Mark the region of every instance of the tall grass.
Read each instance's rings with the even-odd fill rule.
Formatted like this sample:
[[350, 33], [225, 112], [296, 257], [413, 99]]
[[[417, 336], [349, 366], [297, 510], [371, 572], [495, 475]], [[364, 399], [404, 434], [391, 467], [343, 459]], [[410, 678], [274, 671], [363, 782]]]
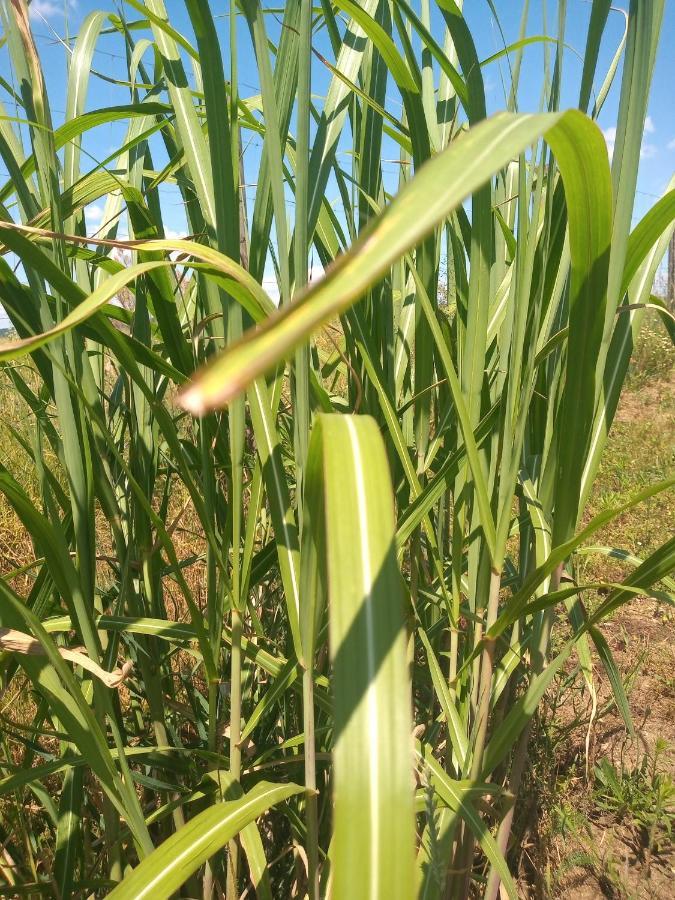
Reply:
[[[8, 893], [58, 896], [189, 897], [458, 897], [517, 893], [507, 862], [511, 824], [526, 763], [530, 722], [556, 673], [575, 655], [593, 692], [592, 644], [630, 731], [630, 710], [600, 623], [622, 604], [651, 591], [675, 566], [673, 540], [641, 562], [622, 585], [576, 585], [565, 563], [609, 518], [672, 484], [672, 478], [580, 526], [675, 213], [672, 190], [631, 230], [639, 154], [665, 0], [633, 0], [610, 71], [597, 70], [610, 2], [592, 2], [576, 110], [560, 111], [576, 76], [565, 68], [567, 2], [559, 2], [552, 35], [527, 36], [527, 3], [519, 40], [498, 54], [508, 73], [506, 110], [488, 118], [481, 61], [460, 5], [450, 0], [371, 0], [310, 3], [288, 0], [279, 11], [245, 0], [213, 9], [206, 0], [185, 0], [193, 30], [180, 35], [161, 0], [129, 0], [124, 12], [88, 14], [68, 52], [67, 119], [57, 128], [24, 0], [2, 0], [4, 41], [12, 72], [0, 121], [0, 154], [10, 177], [0, 189], [0, 299], [19, 337], [0, 347], [5, 385], [30, 427], [10, 422], [13, 449], [0, 473], [0, 488], [32, 545], [28, 568], [0, 579], [3, 698], [23, 697], [30, 716], [3, 711], [0, 876]], [[97, 46], [112, 35], [127, 60], [126, 102], [93, 110], [87, 100]], [[517, 111], [523, 54], [537, 52], [543, 58], [541, 112]], [[127, 136], [109, 159], [95, 164], [84, 150], [89, 130], [123, 120]], [[170, 183], [180, 191], [192, 239], [167, 239], [161, 189]], [[612, 167], [596, 119], [618, 70], [622, 74]], [[244, 147], [251, 134], [262, 143], [254, 202], [247, 205]], [[244, 98], [237, 66], [254, 53], [261, 94]], [[105, 202], [104, 227], [91, 237], [86, 206]], [[401, 160], [396, 192], [383, 163], [393, 146]], [[278, 311], [262, 286], [273, 266], [281, 299]], [[608, 589], [592, 613], [581, 602], [589, 586]], [[82, 646], [95, 671], [65, 654]], [[318, 258], [327, 274], [310, 282], [310, 260]], [[8, 642], [32, 637], [29, 655]], [[325, 98], [314, 88], [329, 77]]]

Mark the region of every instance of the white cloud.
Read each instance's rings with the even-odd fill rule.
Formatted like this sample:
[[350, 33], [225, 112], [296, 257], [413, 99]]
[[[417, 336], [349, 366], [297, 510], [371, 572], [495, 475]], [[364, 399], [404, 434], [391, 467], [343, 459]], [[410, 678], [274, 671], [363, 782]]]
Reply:
[[675, 150], [675, 138], [668, 143], [667, 148], [669, 150]]
[[323, 267], [315, 264], [310, 268], [309, 273], [309, 280], [312, 284], [317, 282], [325, 275], [325, 271]]
[[62, 13], [62, 7], [50, 0], [33, 0], [29, 7], [29, 15], [31, 20], [39, 20], [45, 18], [51, 18]]
[[[175, 240], [186, 240], [186, 235], [174, 229], [167, 228], [165, 231], [165, 239], [170, 241]], [[170, 251], [169, 256], [173, 261], [177, 261], [184, 252], [185, 251]], [[175, 270], [182, 271], [184, 267], [178, 265]]]
[[492, 93], [500, 86], [496, 80], [489, 75], [485, 78], [484, 87], [486, 93]]
[[[130, 266], [132, 259], [132, 248], [113, 247], [110, 251], [110, 257], [125, 266]], [[174, 240], [185, 240], [187, 236], [183, 233], [172, 229], [166, 229], [164, 239], [169, 241]], [[128, 241], [130, 237], [125, 228], [120, 228], [116, 236], [117, 241]], [[175, 251], [170, 251], [168, 255], [175, 262], [185, 252], [177, 250]], [[184, 266], [178, 264], [175, 271], [180, 272], [184, 270]]]
[[616, 128], [614, 126], [603, 130], [602, 132], [606, 142], [610, 161], [612, 160], [614, 149], [616, 137]]
[[[606, 141], [610, 162], [612, 159], [616, 140], [617, 128], [613, 126], [603, 130], [603, 135]], [[652, 143], [646, 142], [641, 145], [640, 156], [643, 159], [652, 159], [658, 154], [658, 147]], [[644, 134], [651, 134], [656, 130], [652, 119], [649, 115], [645, 122]], [[675, 149], [675, 139], [668, 145], [670, 149]]]
[[87, 220], [93, 223], [100, 222], [103, 217], [104, 211], [103, 207], [94, 204], [87, 207], [86, 212]]
[[40, 21], [57, 17], [62, 17], [65, 11], [64, 6], [70, 8], [74, 8], [75, 4], [75, 0], [67, 0], [66, 4], [57, 0], [32, 0], [29, 7], [29, 16], [32, 21], [36, 20]]
[[[263, 288], [275, 305], [279, 306], [280, 300], [280, 289], [276, 277], [272, 274], [268, 274], [263, 278], [262, 285]], [[324, 276], [325, 271], [321, 265], [316, 264], [311, 266], [308, 273], [308, 277], [310, 285], [317, 283]]]
[[270, 277], [265, 277], [262, 282], [262, 286], [263, 288], [275, 305], [279, 306], [280, 298], [280, 290], [276, 278], [272, 276]]

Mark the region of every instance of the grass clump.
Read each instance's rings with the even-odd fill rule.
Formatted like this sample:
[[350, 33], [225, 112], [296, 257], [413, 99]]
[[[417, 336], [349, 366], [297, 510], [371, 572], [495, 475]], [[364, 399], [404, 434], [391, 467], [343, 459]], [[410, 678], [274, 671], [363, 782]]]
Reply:
[[[511, 48], [506, 108], [489, 116], [481, 54], [458, 4], [370, 0], [313, 5], [292, 0], [278, 13], [253, 0], [233, 1], [223, 22], [205, 0], [189, 0], [183, 35], [160, 0], [151, 0], [128, 15], [90, 13], [69, 53], [65, 122], [58, 124], [24, 2], [0, 6], [13, 81], [1, 84], [18, 114], [6, 120], [0, 150], [11, 177], [0, 189], [0, 298], [17, 336], [0, 347], [11, 420], [2, 430], [4, 514], [21, 550], [0, 582], [3, 698], [31, 692], [31, 704], [11, 718], [0, 761], [2, 889], [66, 897], [292, 897], [516, 897], [511, 845], [519, 837], [536, 709], [575, 666], [590, 697], [597, 693], [596, 657], [628, 734], [635, 732], [631, 710], [607, 635], [612, 621], [634, 597], [671, 597], [675, 547], [668, 536], [628, 550], [621, 579], [584, 582], [576, 562], [602, 531], [674, 486], [660, 461], [636, 484], [621, 483], [597, 510], [593, 490], [651, 296], [652, 282], [672, 231], [673, 190], [632, 229], [637, 168], [664, 1], [633, 2], [616, 58], [624, 59], [613, 162], [596, 120], [619, 68], [598, 68], [610, 4], [592, 3], [574, 109], [560, 109], [565, 65], [565, 4], [553, 39], [522, 36]], [[530, 43], [542, 44], [544, 94], [539, 112], [518, 113], [521, 65]], [[121, 120], [126, 131], [108, 160], [91, 160], [91, 130]], [[98, 71], [93, 55], [102, 40], [114, 41], [126, 67], [118, 79]], [[185, 210], [187, 239], [171, 237], [164, 191], [173, 191]], [[88, 89], [103, 76], [116, 103], [92, 111]], [[239, 60], [255, 59], [256, 93], [247, 96]], [[253, 199], [245, 147], [259, 141]], [[92, 202], [104, 203], [103, 224], [93, 236], [88, 216]], [[18, 633], [34, 653], [11, 649]], [[273, 271], [280, 308], [267, 293]]]

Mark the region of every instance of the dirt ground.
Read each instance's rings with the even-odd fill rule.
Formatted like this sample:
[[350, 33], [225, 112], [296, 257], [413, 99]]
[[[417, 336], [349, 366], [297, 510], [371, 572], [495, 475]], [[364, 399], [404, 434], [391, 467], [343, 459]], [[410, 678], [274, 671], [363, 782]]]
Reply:
[[[625, 688], [636, 734], [630, 737], [615, 703], [607, 672], [594, 652], [594, 683], [598, 694], [594, 723], [588, 729], [592, 703], [582, 677], [573, 662], [553, 693], [547, 714], [542, 718], [533, 750], [529, 805], [521, 831], [523, 840], [518, 869], [524, 896], [576, 900], [606, 897], [630, 900], [673, 900], [675, 893], [675, 610], [661, 599], [639, 597], [601, 626]], [[674, 471], [675, 444], [675, 379], [672, 370], [667, 378], [636, 385], [623, 399], [588, 516]], [[597, 545], [621, 547], [643, 557], [672, 536], [675, 526], [675, 492], [671, 491], [611, 524], [598, 538]], [[620, 580], [629, 569], [622, 561], [599, 555], [584, 559], [581, 581]], [[614, 773], [620, 788], [607, 789], [598, 770]]]
[[[603, 760], [608, 760], [617, 773], [633, 773], [645, 764], [649, 772], [655, 763], [657, 771], [666, 776], [675, 772], [675, 629], [671, 620], [666, 622], [662, 605], [654, 601], [645, 601], [625, 608], [603, 627], [603, 631], [622, 677], [628, 682], [628, 699], [636, 731], [635, 738], [630, 737], [616, 708], [610, 709], [599, 721], [593, 731], [590, 746], [590, 773]], [[606, 811], [597, 803], [592, 780], [587, 781], [584, 773], [569, 785], [567, 801], [579, 813], [573, 827], [556, 835], [550, 848], [562, 876], [552, 892], [553, 896], [571, 899], [605, 897], [672, 899], [675, 895], [675, 846], [666, 837], [658, 852], [648, 853], [648, 837], [630, 809]], [[612, 692], [605, 674], [596, 673], [599, 709], [611, 700]], [[578, 763], [582, 763], [585, 747], [585, 729], [581, 728], [573, 735], [568, 752], [576, 750]], [[638, 801], [654, 808], [653, 798], [647, 794]], [[665, 745], [659, 752], [656, 743]]]

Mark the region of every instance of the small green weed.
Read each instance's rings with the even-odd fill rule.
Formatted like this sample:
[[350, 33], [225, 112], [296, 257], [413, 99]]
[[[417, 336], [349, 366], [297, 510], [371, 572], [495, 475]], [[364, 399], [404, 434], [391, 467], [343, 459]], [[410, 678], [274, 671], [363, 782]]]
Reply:
[[646, 316], [641, 329], [640, 339], [637, 343], [633, 353], [629, 370], [627, 384], [628, 388], [634, 390], [654, 381], [667, 381], [673, 370], [672, 341], [659, 315], [652, 312], [651, 316]]
[[658, 740], [653, 755], [645, 754], [640, 765], [631, 770], [617, 770], [605, 757], [595, 768], [596, 782], [594, 792], [596, 808], [605, 811], [632, 828], [641, 848], [645, 850], [645, 859], [648, 865], [652, 854], [661, 852], [670, 845], [675, 821], [675, 782], [670, 774], [657, 771], [658, 760], [667, 748], [667, 743]]

